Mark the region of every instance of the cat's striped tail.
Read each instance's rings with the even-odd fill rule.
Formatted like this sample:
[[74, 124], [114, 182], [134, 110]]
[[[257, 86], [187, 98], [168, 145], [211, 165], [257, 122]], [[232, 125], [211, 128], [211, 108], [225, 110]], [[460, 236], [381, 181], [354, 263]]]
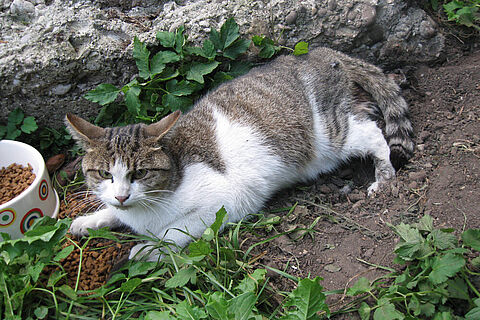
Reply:
[[383, 116], [385, 123], [385, 137], [391, 150], [390, 159], [393, 166], [397, 169], [407, 162], [412, 156], [414, 151], [413, 130], [411, 122], [409, 118], [407, 103], [401, 95], [401, 89], [393, 80], [385, 75], [380, 68], [356, 59], [346, 56], [342, 61], [344, 66], [348, 71], [347, 73], [351, 80], [370, 94], [375, 101]]

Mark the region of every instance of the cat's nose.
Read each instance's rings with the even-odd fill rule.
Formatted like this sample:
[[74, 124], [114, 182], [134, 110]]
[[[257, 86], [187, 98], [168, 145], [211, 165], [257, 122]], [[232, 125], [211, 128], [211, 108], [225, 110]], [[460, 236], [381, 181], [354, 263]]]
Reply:
[[122, 204], [128, 199], [130, 195], [126, 195], [128, 196], [115, 196], [115, 197], [120, 203], [121, 204]]

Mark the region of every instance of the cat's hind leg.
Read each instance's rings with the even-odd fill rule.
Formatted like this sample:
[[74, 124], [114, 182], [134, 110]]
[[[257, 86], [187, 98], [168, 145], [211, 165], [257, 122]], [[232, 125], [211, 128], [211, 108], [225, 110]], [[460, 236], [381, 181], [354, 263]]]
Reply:
[[349, 154], [349, 156], [370, 156], [373, 158], [375, 169], [375, 182], [368, 187], [368, 194], [371, 195], [378, 190], [382, 185], [395, 177], [395, 170], [390, 160], [390, 149], [381, 129], [377, 125], [375, 121], [364, 119], [358, 119], [352, 116], [349, 120], [349, 133], [345, 145], [345, 149]]

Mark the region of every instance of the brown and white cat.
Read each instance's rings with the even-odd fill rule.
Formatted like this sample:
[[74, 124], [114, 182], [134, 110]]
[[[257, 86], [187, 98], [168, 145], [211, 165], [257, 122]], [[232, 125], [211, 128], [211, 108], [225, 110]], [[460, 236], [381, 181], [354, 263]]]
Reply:
[[[199, 100], [189, 113], [182, 115], [177, 111], [151, 125], [140, 124], [111, 128], [100, 128], [74, 115], [67, 115], [66, 123], [73, 136], [86, 150], [82, 166], [89, 187], [106, 206], [93, 214], [75, 218], [70, 229], [71, 233], [79, 236], [88, 234], [88, 229], [126, 225], [139, 234], [152, 234], [184, 247], [191, 239], [181, 229], [198, 238], [214, 220], [216, 211], [225, 205], [229, 221], [238, 221], [251, 213], [257, 212], [276, 191], [292, 184], [316, 178], [318, 174], [331, 171], [352, 157], [371, 156], [374, 160], [376, 181], [367, 189], [371, 195], [383, 183], [395, 177], [395, 171], [390, 159], [401, 162], [410, 158], [413, 152], [412, 131], [407, 104], [401, 96], [399, 87], [377, 67], [327, 48], [319, 48], [302, 57], [283, 56], [264, 66], [254, 69], [247, 74], [222, 85]], [[373, 118], [380, 115], [385, 124], [385, 137]], [[140, 244], [131, 249], [130, 258], [134, 257], [146, 244]], [[149, 259], [156, 260], [159, 252], [150, 254]]]

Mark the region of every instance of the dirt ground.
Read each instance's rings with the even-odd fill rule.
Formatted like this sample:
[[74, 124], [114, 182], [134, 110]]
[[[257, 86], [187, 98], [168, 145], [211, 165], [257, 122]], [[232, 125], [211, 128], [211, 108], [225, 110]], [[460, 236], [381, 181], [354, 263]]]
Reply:
[[[436, 227], [451, 227], [459, 231], [468, 228], [480, 228], [480, 46], [476, 45], [472, 51], [452, 50], [443, 63], [435, 66], [421, 66], [404, 70], [407, 79], [402, 91], [410, 106], [411, 117], [416, 133], [415, 139], [416, 151], [409, 163], [398, 172], [396, 181], [388, 188], [372, 197], [367, 197], [366, 189], [373, 180], [373, 165], [367, 161], [355, 161], [334, 174], [320, 177], [310, 185], [299, 187], [279, 193], [266, 207], [267, 215], [276, 209], [296, 205], [295, 210], [270, 232], [264, 234], [265, 238], [298, 227], [312, 227], [317, 232], [304, 234], [296, 232], [281, 236], [264, 245], [257, 247], [254, 253], [261, 256], [257, 263], [273, 267], [301, 277], [320, 276], [324, 278], [322, 284], [326, 290], [342, 289], [352, 285], [358, 277], [364, 276], [372, 280], [387, 272], [371, 266], [378, 265], [393, 267], [394, 249], [397, 238], [387, 224], [410, 223], [416, 221], [426, 213], [434, 217]], [[272, 284], [280, 289], [292, 289], [294, 283], [269, 273], [272, 277]], [[341, 294], [327, 297], [333, 309], [337, 309], [342, 302]], [[103, 277], [108, 277], [110, 267], [102, 272]], [[85, 282], [88, 283], [89, 276], [85, 275]], [[275, 214], [286, 215], [287, 211]], [[101, 283], [101, 279], [96, 282], [96, 286]]]
[[[308, 227], [319, 217], [314, 238], [307, 235], [295, 243], [292, 238], [298, 237], [298, 233], [293, 236], [282, 236], [260, 249], [266, 252], [263, 263], [299, 276], [320, 276], [324, 278], [322, 284], [326, 290], [342, 289], [355, 283], [357, 278], [363, 276], [372, 280], [387, 272], [371, 266], [378, 265], [399, 268], [393, 264], [393, 252], [397, 238], [387, 224], [412, 223], [427, 213], [434, 218], [434, 226], [444, 228], [450, 227], [459, 231], [470, 228], [480, 228], [480, 51], [478, 47], [470, 53], [456, 52], [443, 63], [434, 67], [420, 66], [407, 73], [407, 83], [403, 91], [410, 106], [411, 117], [416, 133], [415, 140], [416, 150], [414, 156], [407, 165], [397, 172], [397, 178], [391, 187], [371, 197], [366, 196], [366, 189], [373, 180], [373, 166], [367, 161], [356, 161], [332, 175], [321, 177], [312, 185], [282, 193], [270, 204], [271, 208], [298, 203], [295, 210], [278, 229], [283, 232], [295, 226]], [[341, 295], [332, 295], [327, 300], [338, 307], [341, 303]], [[288, 284], [278, 280], [279, 288]]]

